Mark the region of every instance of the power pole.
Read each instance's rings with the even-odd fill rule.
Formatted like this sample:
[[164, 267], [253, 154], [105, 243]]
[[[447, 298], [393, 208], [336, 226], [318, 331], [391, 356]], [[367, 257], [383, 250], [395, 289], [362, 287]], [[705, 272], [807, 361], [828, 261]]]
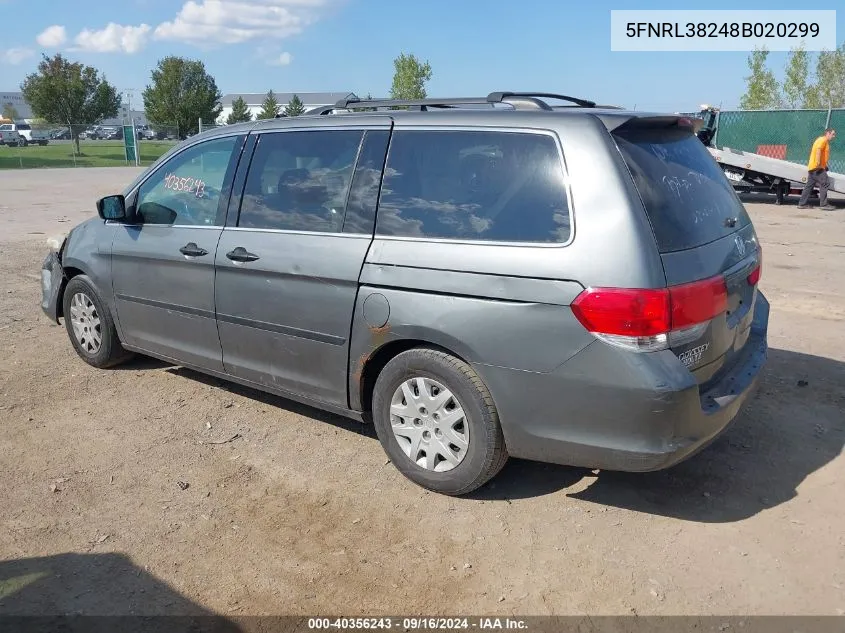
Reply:
[[124, 89], [124, 94], [126, 97], [127, 110], [127, 114], [128, 118], [132, 118], [132, 95], [135, 91], [135, 88]]

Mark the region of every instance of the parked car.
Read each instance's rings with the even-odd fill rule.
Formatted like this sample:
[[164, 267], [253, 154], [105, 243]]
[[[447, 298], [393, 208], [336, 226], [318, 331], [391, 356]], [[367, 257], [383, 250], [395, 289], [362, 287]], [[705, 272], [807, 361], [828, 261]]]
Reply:
[[105, 140], [113, 140], [122, 138], [122, 129], [112, 126], [106, 126], [99, 129], [98, 138]]
[[[26, 147], [31, 140], [32, 130], [30, 125], [25, 123], [7, 123], [0, 125], [0, 132], [15, 132], [17, 135], [17, 146]], [[5, 144], [13, 144], [8, 142]]]
[[30, 142], [32, 144], [36, 144], [40, 146], [45, 146], [49, 143], [50, 139], [50, 134], [48, 130], [38, 129], [34, 129], [31, 131]]
[[[767, 354], [768, 302], [759, 289], [762, 259], [755, 227], [733, 189], [684, 116], [625, 111], [563, 96], [493, 93], [484, 99], [348, 102], [303, 115], [210, 129], [174, 147], [120, 193], [97, 201], [98, 216], [74, 228], [42, 264], [42, 309], [55, 323], [63, 320], [73, 348], [88, 365], [107, 369], [141, 353], [360, 420], [371, 421], [391, 463], [414, 483], [448, 495], [468, 494], [495, 476], [510, 456], [590, 468], [639, 472], [667, 468], [690, 457], [726, 430], [752, 392]], [[555, 99], [572, 101], [574, 106], [551, 106]]]
[[7, 123], [0, 125], [0, 132], [17, 131], [20, 137], [18, 144], [24, 147], [33, 141], [32, 135], [33, 131], [30, 124], [23, 122], [16, 122], [12, 123]]
[[24, 147], [30, 144], [47, 145], [49, 141], [49, 136], [48, 132], [40, 129], [33, 129], [31, 125], [24, 122], [18, 123], [8, 123], [0, 125], [0, 132], [8, 132], [13, 131], [17, 132], [19, 136], [18, 145]]
[[0, 146], [5, 145], [14, 147], [23, 146], [26, 144], [26, 140], [21, 136], [19, 132], [13, 129], [4, 129], [4, 126], [0, 126]]

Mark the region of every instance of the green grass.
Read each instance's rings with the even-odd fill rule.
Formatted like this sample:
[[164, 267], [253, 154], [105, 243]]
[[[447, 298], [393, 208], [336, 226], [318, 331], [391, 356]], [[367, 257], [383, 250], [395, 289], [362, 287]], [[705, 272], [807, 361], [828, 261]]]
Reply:
[[[67, 141], [52, 141], [46, 146], [29, 145], [25, 147], [16, 147], [0, 146], [0, 169], [38, 168], [127, 166], [123, 145], [118, 141], [81, 141], [79, 154], [75, 154], [75, 145]], [[173, 146], [174, 142], [160, 141], [141, 141], [139, 144], [141, 165], [149, 165]]]

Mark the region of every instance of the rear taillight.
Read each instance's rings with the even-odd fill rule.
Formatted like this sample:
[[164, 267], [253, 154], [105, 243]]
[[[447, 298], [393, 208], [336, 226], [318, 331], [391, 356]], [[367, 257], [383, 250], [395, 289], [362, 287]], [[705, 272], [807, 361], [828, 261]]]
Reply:
[[758, 256], [758, 261], [756, 266], [748, 276], [747, 279], [748, 284], [752, 286], [756, 286], [759, 282], [761, 277], [762, 271], [762, 250], [760, 250]]
[[668, 290], [670, 294], [672, 307], [672, 318], [671, 329], [676, 330], [699, 324], [710, 320], [727, 309], [727, 287], [723, 277], [719, 276], [707, 280], [671, 287]]
[[586, 329], [606, 342], [629, 349], [644, 351], [653, 351], [665, 349], [671, 345], [679, 345], [699, 337], [712, 319], [727, 310], [727, 290], [724, 278], [719, 276], [701, 281], [659, 289], [588, 288], [576, 297], [571, 307], [575, 316]]

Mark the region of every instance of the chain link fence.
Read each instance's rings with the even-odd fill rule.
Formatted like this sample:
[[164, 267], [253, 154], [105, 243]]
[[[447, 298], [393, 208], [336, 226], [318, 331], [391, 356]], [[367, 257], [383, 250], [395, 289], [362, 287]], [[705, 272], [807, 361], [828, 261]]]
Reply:
[[[15, 123], [13, 132], [0, 128], [0, 169], [66, 167], [95, 167], [136, 165], [135, 158], [127, 155], [124, 139], [124, 129], [122, 125], [23, 123]], [[137, 148], [140, 165], [145, 166], [151, 164], [180, 140], [180, 132], [177, 125], [147, 126], [137, 125], [136, 130]]]
[[198, 125], [198, 129], [199, 133], [210, 130], [220, 128], [226, 125], [214, 122], [206, 122], [201, 119], [199, 119]]
[[[845, 109], [825, 110], [783, 110], [749, 111], [730, 110], [719, 112], [718, 125], [713, 144], [718, 147], [724, 147], [756, 153], [773, 158], [804, 164], [808, 162], [811, 147], [814, 140], [821, 135], [827, 126], [845, 132]], [[830, 149], [830, 171], [845, 173], [845, 142], [832, 142]]]

